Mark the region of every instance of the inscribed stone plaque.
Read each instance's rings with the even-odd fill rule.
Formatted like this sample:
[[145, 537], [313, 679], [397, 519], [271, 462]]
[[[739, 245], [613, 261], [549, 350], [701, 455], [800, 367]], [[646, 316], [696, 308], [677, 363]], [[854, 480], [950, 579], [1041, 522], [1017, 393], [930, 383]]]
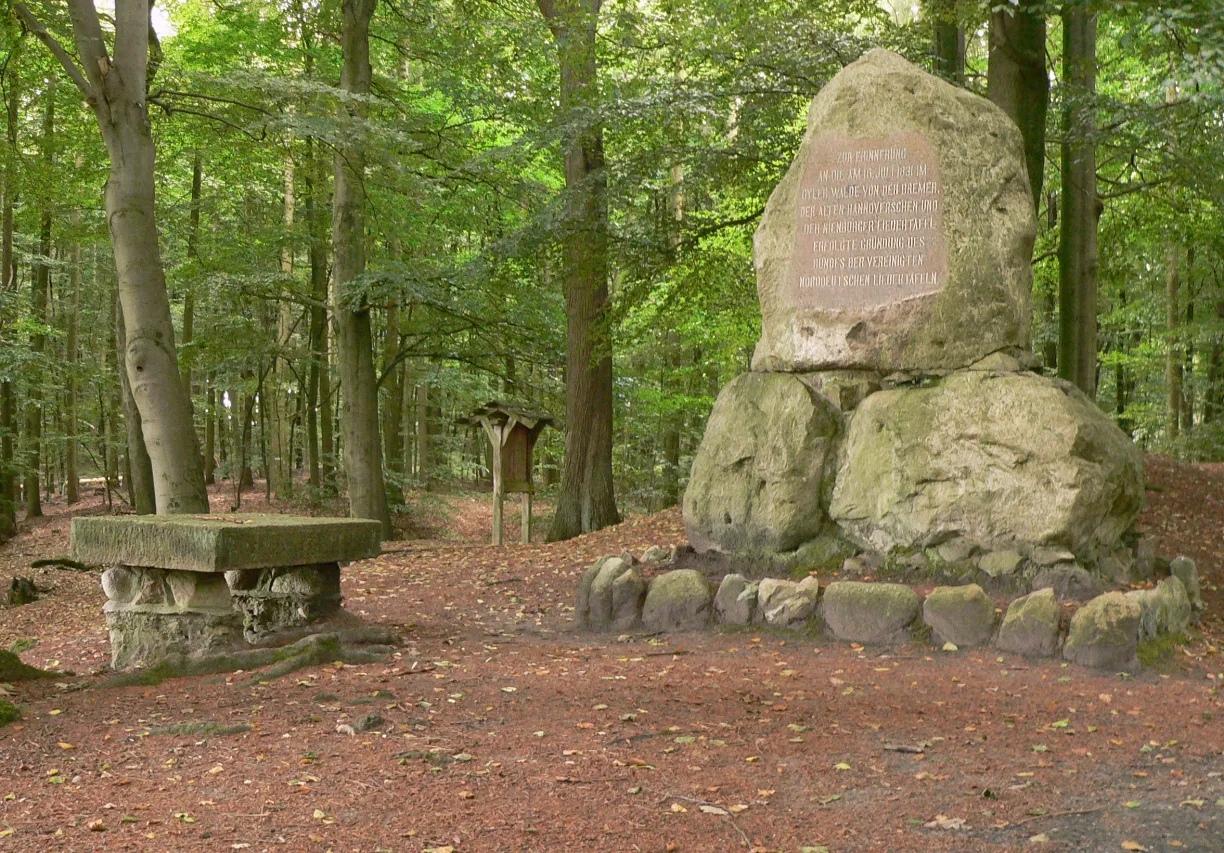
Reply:
[[855, 138], [839, 134], [824, 134], [813, 140], [802, 174], [797, 200], [795, 244], [786, 283], [786, 299], [797, 308], [840, 309], [872, 308], [943, 290], [948, 277], [948, 256], [943, 224], [943, 189], [934, 148], [921, 132], [908, 132]]

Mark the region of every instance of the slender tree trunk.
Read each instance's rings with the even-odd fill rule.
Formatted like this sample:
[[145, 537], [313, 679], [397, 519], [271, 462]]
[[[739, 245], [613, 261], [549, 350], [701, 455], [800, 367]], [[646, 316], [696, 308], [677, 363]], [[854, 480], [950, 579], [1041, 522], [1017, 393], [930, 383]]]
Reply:
[[561, 74], [561, 111], [573, 128], [563, 148], [567, 201], [562, 237], [563, 285], [567, 318], [565, 458], [561, 489], [548, 539], [556, 542], [618, 522], [612, 471], [613, 380], [611, 331], [608, 321], [607, 199], [602, 126], [584, 118], [598, 102], [596, 36], [601, 0], [537, 0], [556, 42]]
[[393, 301], [388, 307], [386, 317], [386, 329], [382, 357], [385, 394], [385, 402], [383, 408], [382, 433], [384, 444], [384, 457], [387, 469], [397, 474], [402, 474], [401, 449], [401, 421], [403, 405], [402, 400], [403, 388], [401, 380], [401, 371], [395, 361], [399, 347], [399, 305]]
[[322, 191], [319, 167], [313, 153], [313, 140], [307, 138], [306, 211], [310, 240], [309, 254], [310, 264], [311, 298], [309, 329], [309, 363], [306, 393], [306, 446], [309, 484], [317, 488], [330, 478], [330, 473], [323, 475], [321, 468], [328, 450], [320, 451], [320, 426], [327, 436], [325, 449], [330, 442], [330, 412], [327, 376], [327, 321], [328, 281], [326, 232], [318, 196]]
[[[121, 392], [125, 413], [125, 422], [127, 442], [126, 463], [125, 469], [129, 502], [138, 514], [152, 514], [156, 512], [155, 476], [150, 456], [145, 441], [142, 416], [136, 403], [127, 370], [119, 369]], [[114, 317], [115, 328], [116, 353], [128, 352], [124, 313], [116, 301]]]
[[[337, 332], [337, 359], [343, 391], [342, 422], [345, 467], [348, 481], [350, 513], [354, 517], [375, 519], [381, 523], [386, 537], [392, 532], [384, 485], [379, 427], [377, 377], [374, 362], [370, 308], [365, 302], [352, 299], [345, 291], [347, 286], [365, 271], [365, 233], [364, 152], [361, 144], [339, 147], [336, 158], [333, 199], [334, 313]], [[341, 89], [351, 94], [366, 95], [370, 90], [369, 27], [376, 0], [343, 0]], [[349, 107], [355, 116], [363, 112], [357, 103]]]
[[[199, 243], [200, 214], [202, 194], [202, 154], [197, 150], [193, 159], [187, 251], [188, 258], [200, 264]], [[194, 282], [189, 280], [186, 284], [183, 307], [182, 338], [183, 349], [187, 350], [194, 338], [195, 307]], [[192, 387], [192, 376], [191, 359], [184, 358], [182, 364], [183, 380], [190, 395]], [[206, 485], [209, 481], [206, 471], [205, 478]]]
[[1062, 159], [1062, 211], [1059, 253], [1059, 375], [1072, 382], [1091, 397], [1095, 397], [1096, 377], [1098, 255], [1097, 250], [1098, 203], [1096, 187], [1095, 114], [1096, 15], [1078, 3], [1063, 10], [1063, 51], [1064, 101]]
[[[1221, 411], [1224, 406], [1224, 375], [1221, 370], [1224, 366], [1224, 332], [1217, 331], [1214, 336], [1208, 358], [1207, 386], [1205, 394], [1204, 423], [1214, 423], [1220, 419]], [[1224, 297], [1220, 297], [1216, 304], [1216, 316], [1221, 326], [1224, 326]]]
[[403, 477], [403, 500], [406, 504], [410, 497], [409, 481], [414, 469], [413, 460], [415, 444], [414, 400], [413, 391], [415, 380], [411, 360], [405, 360], [401, 385], [401, 402], [402, 406], [401, 421], [401, 462]]
[[[5, 167], [0, 193], [0, 294], [4, 299], [0, 322], [0, 344], [10, 346], [13, 318], [7, 307], [16, 292], [17, 278], [13, 248], [16, 183], [15, 161], [19, 113], [19, 77], [17, 72], [20, 43], [10, 53], [4, 69], [4, 90], [6, 97], [6, 146]], [[14, 391], [11, 380], [6, 377], [0, 381], [0, 542], [11, 538], [17, 531], [16, 517], [17, 487], [13, 439], [16, 423]]]
[[1023, 138], [1027, 170], [1035, 209], [1040, 207], [1044, 175], [1046, 125], [1049, 97], [1049, 80], [1046, 63], [1046, 20], [1042, 0], [1019, 0], [1017, 5], [1001, 5], [991, 15], [989, 26], [989, 58], [987, 84], [987, 97], [1006, 112], [1018, 126]]
[[417, 481], [428, 491], [431, 472], [431, 450], [429, 419], [429, 389], [428, 378], [426, 375], [416, 387], [416, 431]]
[[215, 382], [215, 374], [210, 371], [206, 380], [207, 387], [205, 425], [204, 456], [204, 472], [206, 485], [211, 485], [215, 483], [216, 454], [216, 425], [218, 416], [217, 409], [217, 401]]
[[[26, 406], [26, 463], [25, 490], [27, 518], [41, 517], [40, 470], [42, 462], [43, 376], [46, 336], [43, 330], [48, 323], [48, 306], [51, 286], [50, 277], [52, 227], [52, 214], [49, 197], [44, 193], [40, 203], [39, 258], [34, 265], [31, 292], [31, 319], [36, 326], [30, 336], [30, 350], [33, 357]], [[54, 105], [56, 88], [53, 83], [46, 89], [42, 137], [42, 152], [43, 166], [47, 174], [51, 174], [54, 166]]]
[[[1187, 286], [1185, 315], [1183, 328], [1188, 332], [1182, 337], [1183, 363], [1181, 386], [1180, 426], [1182, 435], [1188, 435], [1193, 431], [1194, 425], [1195, 402], [1194, 337], [1193, 333], [1195, 308], [1193, 287]], [[1193, 245], [1186, 250], [1185, 276], [1188, 283], [1193, 280], [1195, 249]]]
[[1180, 431], [1182, 394], [1182, 361], [1180, 323], [1181, 316], [1180, 303], [1180, 251], [1176, 242], [1171, 242], [1167, 250], [1165, 290], [1167, 334], [1168, 339], [1165, 367], [1166, 393], [1166, 433], [1169, 440], [1177, 439]]
[[[65, 356], [68, 366], [64, 399], [65, 439], [64, 469], [66, 501], [71, 505], [79, 500], [79, 479], [77, 455], [78, 447], [77, 428], [78, 319], [80, 310], [81, 246], [74, 239], [69, 251], [69, 262], [70, 270], [68, 299], [69, 306], [66, 312]], [[73, 213], [73, 225], [79, 224], [79, 214]]]
[[[279, 302], [276, 330], [276, 348], [270, 382], [265, 384], [265, 396], [267, 400], [268, 436], [271, 452], [268, 462], [268, 486], [277, 497], [288, 497], [292, 492], [291, 462], [288, 456], [288, 409], [287, 390], [291, 373], [286, 355], [292, 328], [292, 303], [286, 298]], [[280, 261], [281, 274], [287, 279], [291, 279], [294, 271], [294, 250], [292, 237], [295, 215], [295, 170], [291, 151], [287, 151], [284, 159], [282, 223], [284, 233]], [[261, 404], [261, 413], [266, 409]]]

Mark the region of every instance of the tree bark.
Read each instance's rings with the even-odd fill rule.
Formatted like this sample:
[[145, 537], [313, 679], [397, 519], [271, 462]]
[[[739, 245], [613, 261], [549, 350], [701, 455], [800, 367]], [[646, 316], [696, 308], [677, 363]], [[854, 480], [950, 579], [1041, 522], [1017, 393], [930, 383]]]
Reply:
[[[1217, 331], [1213, 338], [1208, 360], [1207, 388], [1205, 393], [1204, 412], [1204, 423], [1213, 423], [1219, 420], [1224, 406], [1224, 332]], [[1220, 326], [1224, 326], [1224, 297], [1220, 297], [1216, 304], [1216, 316]]]
[[1064, 87], [1062, 163], [1062, 210], [1059, 252], [1059, 375], [1072, 382], [1091, 397], [1095, 397], [1096, 379], [1098, 253], [1097, 249], [1098, 205], [1096, 186], [1095, 115], [1096, 15], [1078, 3], [1063, 9], [1063, 67]]
[[[42, 462], [43, 377], [43, 358], [46, 352], [46, 336], [43, 330], [47, 324], [50, 287], [52, 216], [49, 198], [45, 191], [40, 201], [39, 258], [34, 264], [31, 291], [31, 319], [35, 325], [30, 337], [32, 367], [29, 373], [30, 385], [27, 391], [25, 441], [26, 458], [25, 491], [27, 518], [41, 517], [40, 470]], [[41, 144], [44, 171], [50, 176], [54, 165], [54, 104], [56, 87], [53, 83], [46, 89]]]
[[[4, 71], [4, 89], [6, 96], [6, 142], [7, 154], [0, 193], [2, 200], [0, 211], [0, 291], [6, 306], [16, 291], [17, 278], [13, 246], [16, 185], [15, 156], [17, 145], [19, 106], [18, 47], [10, 52]], [[12, 382], [7, 377], [0, 382], [0, 542], [9, 539], [17, 532], [16, 514], [17, 488], [13, 437], [16, 426], [15, 400]], [[8, 346], [13, 318], [6, 307], [0, 317], [0, 332], [3, 336], [3, 343]]]
[[[64, 467], [65, 481], [65, 497], [68, 504], [76, 503], [79, 499], [79, 477], [77, 455], [78, 446], [77, 389], [78, 347], [78, 319], [80, 311], [81, 247], [74, 237], [69, 252], [69, 305], [66, 312], [65, 349], [65, 358], [68, 364], [64, 397], [65, 443]], [[71, 219], [74, 226], [79, 224], [80, 215], [74, 212]]]
[[564, 143], [564, 167], [567, 199], [562, 235], [563, 287], [567, 316], [565, 457], [561, 489], [548, 539], [556, 542], [618, 522], [612, 467], [613, 381], [611, 331], [608, 321], [607, 198], [602, 125], [585, 117], [598, 106], [596, 31], [601, 0], [538, 0], [538, 6], [556, 41], [561, 74], [560, 107], [569, 129]]
[[431, 472], [430, 462], [431, 456], [430, 449], [429, 404], [429, 393], [428, 374], [421, 379], [416, 388], [416, 454], [417, 458], [416, 479], [428, 491]]
[[111, 162], [105, 194], [105, 208], [114, 251], [120, 300], [128, 334], [124, 361], [154, 473], [158, 513], [193, 513], [209, 511], [201, 455], [193, 423], [190, 397], [179, 373], [170, 308], [155, 221], [154, 142], [147, 112], [151, 22], [148, 0], [115, 0], [113, 57], [109, 54], [94, 0], [68, 0], [80, 67], [21, 2], [13, 5], [19, 16], [62, 65], [93, 110]]
[[327, 373], [328, 368], [327, 351], [328, 330], [327, 324], [328, 282], [326, 231], [318, 196], [323, 190], [319, 179], [320, 171], [313, 152], [313, 140], [307, 138], [306, 213], [310, 239], [309, 255], [310, 263], [311, 299], [309, 330], [309, 362], [306, 401], [308, 483], [317, 488], [330, 480], [330, 471], [323, 472], [330, 443], [330, 406]]
[[1180, 322], [1180, 252], [1176, 242], [1171, 242], [1167, 251], [1165, 289], [1167, 336], [1168, 342], [1166, 352], [1165, 372], [1166, 388], [1166, 436], [1171, 441], [1177, 439], [1180, 431], [1182, 395], [1182, 364]]
[[[127, 370], [119, 369], [121, 393], [125, 416], [127, 459], [126, 471], [127, 489], [130, 503], [137, 514], [153, 514], [157, 511], [154, 474], [151, 458], [145, 442], [142, 417], [135, 399]], [[116, 353], [128, 352], [124, 314], [115, 296], [114, 314]]]
[[[337, 358], [343, 390], [342, 427], [351, 516], [379, 520], [387, 537], [392, 531], [384, 484], [379, 429], [377, 377], [374, 362], [370, 308], [363, 299], [356, 299], [344, 291], [365, 269], [365, 231], [364, 152], [362, 143], [339, 146], [337, 151], [333, 194], [334, 312], [337, 334]], [[341, 90], [362, 96], [370, 91], [369, 27], [376, 0], [343, 0]], [[359, 103], [352, 103], [349, 108], [355, 116], [363, 113]]]
[[[274, 360], [270, 383], [264, 383], [269, 424], [268, 435], [272, 456], [267, 462], [269, 489], [279, 498], [288, 497], [292, 491], [292, 467], [288, 452], [288, 403], [286, 390], [291, 372], [286, 355], [292, 328], [292, 302], [283, 298], [279, 303], [276, 325], [276, 349], [273, 354]], [[295, 215], [295, 170], [291, 150], [285, 153], [283, 172], [283, 192], [282, 223], [284, 232], [279, 268], [286, 280], [291, 280], [294, 272], [294, 251], [292, 237]], [[261, 413], [266, 408], [261, 403]]]
[[383, 406], [382, 433], [384, 444], [384, 457], [387, 469], [402, 476], [401, 433], [403, 404], [402, 400], [403, 388], [400, 366], [394, 362], [399, 350], [399, 306], [394, 301], [388, 305], [386, 316], [386, 326], [382, 355], [383, 385], [385, 389], [385, 401]]
[[207, 388], [205, 422], [204, 457], [204, 472], [206, 485], [211, 485], [215, 483], [216, 449], [217, 399], [214, 374], [210, 372], [206, 379]]
[[989, 25], [989, 52], [987, 86], [987, 97], [1011, 117], [1020, 129], [1024, 145], [1026, 165], [1035, 209], [1040, 207], [1044, 175], [1046, 124], [1049, 99], [1049, 81], [1046, 63], [1046, 21], [1043, 2], [1039, 0], [1020, 0], [1016, 5], [1005, 5], [992, 13]]

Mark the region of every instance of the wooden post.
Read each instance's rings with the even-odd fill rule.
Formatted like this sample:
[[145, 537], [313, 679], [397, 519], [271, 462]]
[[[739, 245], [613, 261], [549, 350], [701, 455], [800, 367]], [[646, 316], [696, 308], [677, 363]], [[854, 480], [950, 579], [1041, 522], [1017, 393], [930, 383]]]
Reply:
[[530, 544], [531, 538], [532, 493], [529, 491], [523, 491], [522, 496], [521, 544]]
[[504, 426], [493, 425], [490, 432], [490, 438], [493, 445], [492, 467], [493, 471], [493, 544], [500, 547], [503, 543], [504, 535], [503, 504], [504, 502], [502, 470], [502, 446]]

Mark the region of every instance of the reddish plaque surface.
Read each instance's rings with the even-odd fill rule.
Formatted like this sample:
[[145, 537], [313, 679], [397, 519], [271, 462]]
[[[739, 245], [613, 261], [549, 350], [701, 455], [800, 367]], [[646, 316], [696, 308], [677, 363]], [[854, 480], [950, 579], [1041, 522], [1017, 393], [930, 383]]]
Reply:
[[812, 143], [802, 174], [797, 203], [795, 244], [787, 279], [786, 293], [793, 306], [805, 308], [853, 309], [874, 308], [942, 290], [947, 280], [947, 249], [942, 220], [943, 195], [937, 158], [930, 142], [919, 132], [857, 138], [831, 134], [819, 136]]

